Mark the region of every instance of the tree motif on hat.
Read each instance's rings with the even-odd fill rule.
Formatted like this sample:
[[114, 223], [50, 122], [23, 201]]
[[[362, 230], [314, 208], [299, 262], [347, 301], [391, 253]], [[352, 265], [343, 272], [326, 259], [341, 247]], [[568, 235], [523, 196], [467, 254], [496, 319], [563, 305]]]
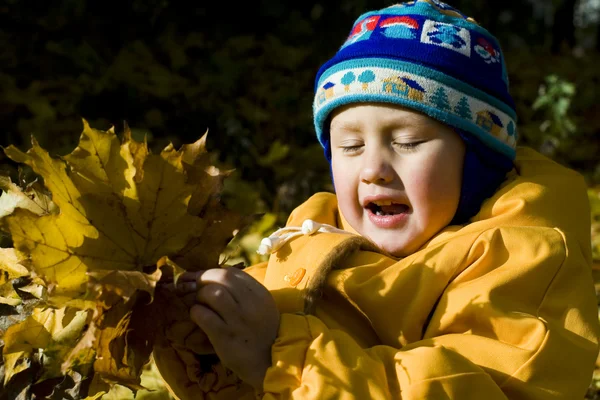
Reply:
[[345, 87], [345, 91], [349, 91], [350, 84], [354, 82], [355, 82], [356, 78], [355, 74], [351, 71], [349, 71], [341, 78], [341, 82]]
[[358, 77], [358, 81], [362, 83], [362, 89], [365, 90], [368, 88], [368, 83], [373, 82], [375, 79], [375, 75], [373, 71], [369, 70], [364, 70]]
[[430, 102], [434, 104], [437, 109], [445, 111], [450, 111], [451, 109], [449, 102], [448, 97], [443, 87], [439, 86], [437, 90], [432, 94], [430, 98]]
[[454, 112], [460, 117], [465, 119], [472, 120], [472, 113], [467, 99], [464, 95], [456, 105], [454, 109]]

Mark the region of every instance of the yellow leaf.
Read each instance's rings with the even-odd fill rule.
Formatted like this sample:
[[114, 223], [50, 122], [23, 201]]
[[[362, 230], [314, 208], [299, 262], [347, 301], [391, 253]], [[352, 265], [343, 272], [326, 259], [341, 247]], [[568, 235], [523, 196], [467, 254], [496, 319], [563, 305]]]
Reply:
[[[70, 309], [46, 309], [36, 308], [30, 316], [23, 321], [8, 328], [3, 337], [5, 344], [3, 351], [4, 361], [13, 363], [21, 357], [31, 354], [38, 349], [44, 349], [43, 364], [43, 374], [41, 380], [62, 375], [60, 367], [63, 358], [70, 350], [82, 331], [87, 321], [87, 311], [81, 311]], [[14, 368], [11, 372], [11, 376], [16, 373]]]
[[18, 252], [13, 248], [0, 248], [0, 284], [4, 283], [16, 278], [29, 275], [28, 269], [20, 263], [27, 259], [24, 255]]
[[36, 308], [28, 318], [20, 323], [10, 326], [6, 331], [3, 337], [5, 344], [2, 354], [8, 354], [20, 351], [31, 351], [34, 349], [43, 349], [47, 347], [51, 341], [62, 343], [72, 343], [80, 334], [87, 319], [87, 311], [82, 311], [71, 309]]
[[10, 178], [4, 176], [0, 176], [0, 187], [4, 192], [0, 197], [0, 217], [11, 214], [15, 208], [19, 208], [26, 209], [37, 215], [47, 214], [54, 211], [55, 207], [50, 198], [39, 190], [39, 185], [32, 184], [24, 191], [17, 185], [11, 182]]
[[141, 385], [148, 389], [138, 391], [135, 400], [170, 400], [174, 399], [170, 394], [152, 358], [150, 362], [144, 368], [141, 377]]
[[60, 210], [60, 214], [39, 216], [22, 209], [3, 219], [4, 228], [11, 233], [16, 248], [31, 256], [33, 269], [50, 283], [55, 283], [50, 293], [57, 296], [70, 293], [71, 298], [85, 291], [88, 271], [101, 270], [141, 271], [145, 267], [153, 265], [164, 255], [176, 254], [193, 239], [201, 236], [207, 223], [203, 218], [187, 213], [188, 205], [193, 193], [204, 185], [203, 180], [190, 184], [182, 162], [183, 157], [200, 162], [198, 150], [192, 151], [187, 148], [177, 151], [170, 145], [158, 155], [148, 154], [146, 147], [128, 138], [121, 144], [114, 133], [92, 129], [85, 123], [79, 146], [70, 154], [61, 159], [53, 159], [32, 139], [32, 148], [25, 154], [11, 145], [4, 150], [12, 160], [29, 165], [42, 177]]
[[88, 312], [66, 308], [64, 309], [55, 310], [54, 315], [54, 324], [50, 326], [51, 340], [44, 349], [43, 366], [43, 373], [39, 380], [43, 380], [60, 376], [63, 374], [61, 367], [65, 357], [72, 351], [73, 346], [77, 341], [81, 334], [88, 320]]
[[22, 301], [20, 297], [14, 289], [12, 283], [8, 282], [0, 285], [0, 304], [6, 304], [12, 306], [20, 305]]
[[157, 263], [158, 270], [166, 266], [170, 267], [172, 269], [172, 273], [174, 285], [178, 285], [177, 284], [179, 278], [186, 270], [182, 268], [166, 256], [163, 256]]
[[53, 323], [52, 314], [54, 310], [50, 309], [42, 311], [35, 309], [36, 317], [32, 316], [17, 324], [10, 326], [6, 331], [3, 337], [5, 344], [3, 351], [4, 355], [17, 352], [30, 352], [34, 349], [45, 348], [50, 341], [52, 336], [48, 329], [37, 319], [41, 319], [45, 322]]
[[122, 300], [114, 304], [105, 312], [101, 316], [96, 324], [98, 330], [95, 346], [97, 352], [94, 364], [94, 371], [102, 376], [102, 380], [121, 384], [133, 390], [138, 390], [143, 388], [140, 384], [140, 375], [144, 364], [148, 362], [151, 353], [155, 335], [158, 330], [156, 324], [161, 321], [160, 308], [155, 302], [148, 304], [148, 294], [138, 290], [128, 302]]
[[25, 256], [12, 248], [0, 248], [0, 303], [15, 306], [21, 304], [22, 300], [14, 288], [12, 282], [13, 279], [30, 275], [28, 269], [20, 263], [25, 261]]
[[194, 143], [185, 145], [181, 148], [183, 165], [189, 180], [198, 183], [188, 205], [188, 212], [193, 215], [198, 215], [202, 212], [211, 198], [212, 197], [219, 194], [223, 186], [223, 179], [231, 173], [229, 171], [223, 172], [210, 164], [210, 157], [205, 148], [206, 144], [207, 132], [199, 140]]
[[6, 386], [13, 376], [25, 370], [30, 367], [29, 356], [29, 352], [22, 351], [4, 355], [4, 366], [5, 372], [4, 379], [4, 385]]
[[[52, 158], [32, 137], [32, 147], [25, 153], [11, 145], [4, 150], [10, 160], [27, 165], [42, 178], [45, 187], [30, 185], [22, 191], [9, 181], [5, 183], [9, 213], [0, 214], [0, 228], [10, 233], [16, 251], [24, 255], [23, 265], [34, 281], [21, 289], [43, 299], [56, 308], [36, 308], [31, 316], [7, 330], [4, 337], [7, 354], [43, 349], [44, 378], [77, 372], [84, 378], [92, 365], [95, 379], [89, 398], [97, 398], [99, 393], [111, 396], [111, 386], [122, 385], [135, 392], [143, 389], [140, 375], [150, 356], [156, 335], [164, 335], [164, 330], [170, 323], [189, 320], [188, 307], [181, 301], [174, 301], [167, 295], [158, 295], [157, 282], [171, 271], [175, 280], [185, 271], [217, 267], [220, 255], [233, 235], [246, 220], [226, 209], [220, 202], [223, 179], [230, 174], [211, 165], [211, 158], [206, 149], [206, 136], [177, 150], [170, 144], [158, 154], [151, 154], [146, 144], [134, 140], [127, 125], [121, 141], [114, 132], [92, 129], [84, 119], [79, 145], [70, 154], [61, 158]], [[200, 348], [205, 341], [196, 327], [182, 343], [191, 348]], [[34, 205], [20, 206], [26, 198], [33, 199]]]
[[120, 297], [127, 301], [132, 297], [137, 290], [142, 290], [153, 296], [155, 286], [160, 279], [162, 274], [161, 269], [157, 268], [155, 272], [151, 274], [146, 274], [139, 271], [118, 271], [102, 270], [89, 272], [88, 275], [91, 279], [91, 283], [97, 287], [97, 291], [101, 293], [105, 290], [114, 292]]
[[[97, 334], [97, 328], [95, 324], [90, 324], [89, 328], [85, 331], [76, 344], [72, 348], [69, 353], [65, 355], [62, 363], [60, 367], [62, 374], [66, 375], [70, 370], [74, 370], [84, 375], [88, 375], [90, 369], [95, 359], [96, 353], [94, 346]], [[94, 315], [91, 320], [96, 320], [98, 315]]]
[[19, 287], [19, 290], [25, 292], [29, 293], [38, 299], [45, 299], [46, 295], [46, 288], [44, 283], [39, 277], [35, 277], [31, 283], [25, 286]]
[[133, 159], [133, 166], [135, 169], [135, 174], [133, 178], [136, 183], [142, 182], [144, 173], [143, 165], [145, 160], [149, 153], [146, 140], [142, 143], [137, 142], [132, 139], [130, 127], [125, 123], [124, 134], [125, 143]]
[[594, 259], [600, 261], [600, 186], [596, 186], [598, 187], [588, 189], [588, 195], [590, 203], [591, 209], [591, 224], [592, 246], [592, 254]]
[[122, 385], [114, 384], [111, 386], [107, 384], [100, 384], [96, 381], [90, 391], [101, 390], [97, 395], [99, 397], [89, 397], [84, 400], [92, 400], [96, 398], [100, 398], [104, 400], [174, 400], [174, 397], [170, 395], [166, 385], [152, 360], [144, 366], [141, 376], [141, 384], [145, 389], [138, 390], [135, 395], [130, 389]]
[[189, 241], [187, 245], [180, 251], [178, 255], [172, 257], [173, 261], [186, 270], [196, 270], [212, 268], [219, 266], [219, 259], [221, 254], [233, 237], [236, 230], [241, 226], [245, 226], [253, 220], [254, 216], [245, 217], [229, 212], [222, 206], [215, 204], [209, 210], [204, 217], [208, 224], [206, 228], [206, 233]]
[[98, 392], [90, 396], [85, 397], [84, 400], [95, 400], [102, 399], [106, 392], [102, 391], [103, 392]]

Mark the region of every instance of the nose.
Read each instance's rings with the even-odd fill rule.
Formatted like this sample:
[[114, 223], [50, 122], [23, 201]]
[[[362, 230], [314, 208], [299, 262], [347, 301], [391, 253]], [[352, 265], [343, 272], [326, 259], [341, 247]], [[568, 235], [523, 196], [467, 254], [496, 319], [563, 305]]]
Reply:
[[386, 184], [391, 182], [394, 178], [394, 171], [389, 162], [385, 160], [381, 153], [375, 152], [371, 152], [370, 154], [366, 154], [362, 161], [361, 173], [360, 178], [363, 183], [372, 184]]

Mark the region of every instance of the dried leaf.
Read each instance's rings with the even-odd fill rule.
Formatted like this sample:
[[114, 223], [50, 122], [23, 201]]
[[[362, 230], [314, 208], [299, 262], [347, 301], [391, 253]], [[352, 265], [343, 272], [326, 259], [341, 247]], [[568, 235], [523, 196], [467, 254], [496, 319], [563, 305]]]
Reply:
[[24, 255], [12, 248], [0, 248], [0, 283], [4, 283], [16, 278], [29, 275], [29, 270], [21, 264], [26, 258]]
[[6, 283], [1, 285], [0, 286], [0, 304], [5, 304], [11, 306], [16, 306], [22, 303], [22, 299], [21, 298], [14, 289], [12, 283]]
[[19, 286], [19, 290], [23, 292], [29, 293], [36, 298], [41, 300], [45, 299], [46, 295], [46, 290], [45, 283], [38, 277], [34, 277], [31, 283], [27, 285], [20, 287]]
[[[9, 327], [3, 337], [5, 344], [5, 359], [17, 360], [41, 350], [43, 363], [38, 388], [43, 391], [43, 381], [51, 382], [52, 392], [43, 392], [50, 398], [59, 398], [69, 392], [94, 398], [112, 396], [124, 386], [130, 395], [143, 390], [142, 372], [149, 359], [157, 335], [165, 339], [165, 329], [171, 324], [187, 331], [184, 341], [171, 337], [186, 348], [199, 350], [204, 340], [200, 331], [189, 322], [188, 309], [183, 302], [157, 290], [159, 280], [171, 275], [175, 281], [184, 271], [215, 267], [226, 245], [245, 220], [222, 206], [219, 198], [227, 172], [210, 165], [210, 156], [206, 150], [206, 136], [176, 151], [171, 144], [159, 154], [151, 154], [146, 143], [135, 142], [127, 125], [121, 142], [112, 130], [104, 131], [93, 129], [85, 122], [78, 147], [66, 157], [52, 158], [32, 137], [32, 148], [25, 153], [10, 145], [4, 151], [11, 160], [30, 166], [43, 180], [45, 187], [36, 182], [22, 189], [6, 180], [0, 183], [6, 189], [5, 212], [0, 215], [0, 227], [11, 235], [15, 248], [0, 255], [0, 265], [7, 264], [4, 284], [10, 284], [9, 277], [26, 276], [28, 281], [21, 285], [18, 293], [28, 293], [42, 302], [27, 319]], [[93, 375], [94, 379], [84, 394], [81, 384]], [[11, 372], [12, 376], [18, 373], [15, 360]], [[12, 300], [14, 293], [7, 288], [6, 293]]]
[[[85, 375], [88, 376], [96, 356], [96, 351], [94, 347], [96, 340], [97, 332], [97, 328], [95, 324], [90, 324], [89, 328], [85, 331], [76, 344], [72, 348], [69, 353], [65, 355], [62, 363], [60, 367], [64, 376], [73, 370]], [[92, 317], [92, 321], [97, 319], [96, 314]]]
[[172, 270], [171, 275], [174, 283], [176, 286], [179, 278], [186, 270], [182, 268], [166, 256], [164, 256], [158, 261], [157, 265], [159, 269], [164, 267], [167, 266], [171, 268]]
[[0, 218], [11, 214], [17, 208], [26, 209], [37, 215], [47, 214], [55, 210], [54, 204], [47, 195], [41, 192], [38, 185], [31, 185], [24, 191], [17, 185], [11, 182], [10, 177], [0, 176], [0, 187], [4, 192], [0, 197]]
[[127, 302], [138, 290], [144, 291], [153, 296], [155, 286], [162, 276], [161, 268], [157, 268], [155, 272], [151, 274], [146, 274], [139, 271], [116, 271], [104, 270], [87, 272], [91, 279], [90, 283], [96, 287], [98, 292], [102, 293], [103, 290], [112, 291]]
[[87, 320], [87, 311], [60, 309], [35, 309], [30, 317], [18, 324], [9, 327], [3, 337], [5, 344], [3, 351], [3, 356], [6, 364], [5, 377], [5, 384], [15, 375], [29, 366], [23, 367], [24, 360], [29, 357], [37, 349], [46, 349], [43, 359], [43, 373], [40, 380], [61, 376], [60, 366], [63, 358], [69, 351], [81, 333]]
[[219, 257], [223, 250], [233, 237], [236, 230], [241, 226], [245, 226], [252, 222], [253, 216], [247, 217], [243, 217], [239, 215], [227, 212], [225, 208], [219, 205], [213, 205], [205, 217], [208, 222], [205, 234], [190, 241], [179, 253], [179, 255], [172, 257], [173, 261], [185, 269], [195, 271], [203, 269], [213, 268], [219, 266]]
[[144, 389], [140, 384], [140, 377], [143, 366], [149, 361], [152, 350], [155, 335], [160, 331], [159, 327], [163, 325], [164, 313], [168, 312], [166, 303], [148, 302], [150, 296], [142, 291], [137, 291], [133, 298], [126, 302], [122, 301], [115, 304], [102, 315], [97, 324], [98, 333], [95, 347], [97, 352], [94, 364], [94, 371], [100, 374], [105, 382], [116, 383], [126, 386], [134, 391]]
[[5, 354], [4, 357], [4, 368], [5, 366], [4, 385], [6, 386], [13, 376], [25, 370], [30, 367], [29, 356], [29, 352], [23, 351], [13, 353]]
[[49, 320], [54, 310], [50, 309], [43, 311], [36, 309], [32, 315], [20, 323], [12, 326], [7, 329], [3, 337], [5, 344], [3, 355], [19, 352], [30, 352], [34, 349], [46, 347], [51, 338], [51, 334], [40, 320]]
[[144, 178], [137, 185], [134, 179], [141, 152], [136, 150], [137, 162], [131, 152], [134, 143], [131, 139], [121, 144], [113, 133], [91, 129], [86, 122], [78, 148], [62, 160], [52, 159], [33, 139], [33, 147], [26, 154], [10, 145], [5, 151], [12, 160], [30, 165], [35, 172], [42, 176], [61, 212], [56, 215], [38, 216], [24, 210], [17, 210], [10, 216], [3, 219], [6, 229], [11, 233], [16, 248], [31, 256], [33, 268], [48, 281], [55, 283], [54, 293], [75, 292], [71, 296], [85, 292], [88, 270], [142, 270], [145, 266], [154, 265], [162, 255], [175, 254], [194, 237], [202, 235], [206, 223], [202, 218], [189, 215], [187, 211], [188, 202], [196, 186], [187, 183], [182, 164], [183, 152], [175, 151], [170, 145], [159, 155], [148, 155], [143, 162]]
[[47, 398], [48, 400], [79, 399], [83, 398], [87, 392], [87, 391], [91, 378], [87, 378], [81, 374], [75, 371], [69, 371], [69, 373], [65, 375], [63, 379], [54, 386], [52, 392]]

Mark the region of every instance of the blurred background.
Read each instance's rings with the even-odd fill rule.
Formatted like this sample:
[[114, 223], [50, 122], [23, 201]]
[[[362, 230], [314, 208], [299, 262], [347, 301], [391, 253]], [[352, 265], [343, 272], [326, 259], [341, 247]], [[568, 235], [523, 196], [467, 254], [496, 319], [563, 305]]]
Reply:
[[[245, 234], [238, 236], [228, 252], [231, 260], [250, 264], [260, 260], [254, 252], [261, 238], [284, 223], [290, 211], [316, 191], [332, 191], [328, 165], [315, 138], [312, 123], [313, 80], [320, 65], [335, 53], [347, 36], [355, 19], [363, 12], [393, 5], [394, 1], [368, 0], [283, 2], [278, 0], [192, 2], [161, 0], [106, 1], [76, 0], [52, 0], [46, 1], [0, 0], [0, 146], [14, 144], [23, 149], [29, 148], [31, 134], [53, 155], [68, 155], [77, 144], [84, 117], [94, 128], [107, 129], [112, 125], [119, 134], [127, 122], [138, 141], [146, 137], [153, 152], [158, 152], [171, 141], [175, 146], [194, 141], [208, 130], [208, 147], [219, 166], [236, 170], [226, 181], [225, 198], [229, 205], [245, 213], [263, 213], [263, 217]], [[597, 270], [600, 266], [600, 0], [447, 0], [449, 4], [470, 15], [499, 38], [505, 52], [512, 93], [518, 107], [520, 142], [585, 175], [592, 207], [592, 231]], [[15, 166], [0, 152], [0, 172], [16, 174]], [[600, 398], [593, 384], [588, 398]]]

